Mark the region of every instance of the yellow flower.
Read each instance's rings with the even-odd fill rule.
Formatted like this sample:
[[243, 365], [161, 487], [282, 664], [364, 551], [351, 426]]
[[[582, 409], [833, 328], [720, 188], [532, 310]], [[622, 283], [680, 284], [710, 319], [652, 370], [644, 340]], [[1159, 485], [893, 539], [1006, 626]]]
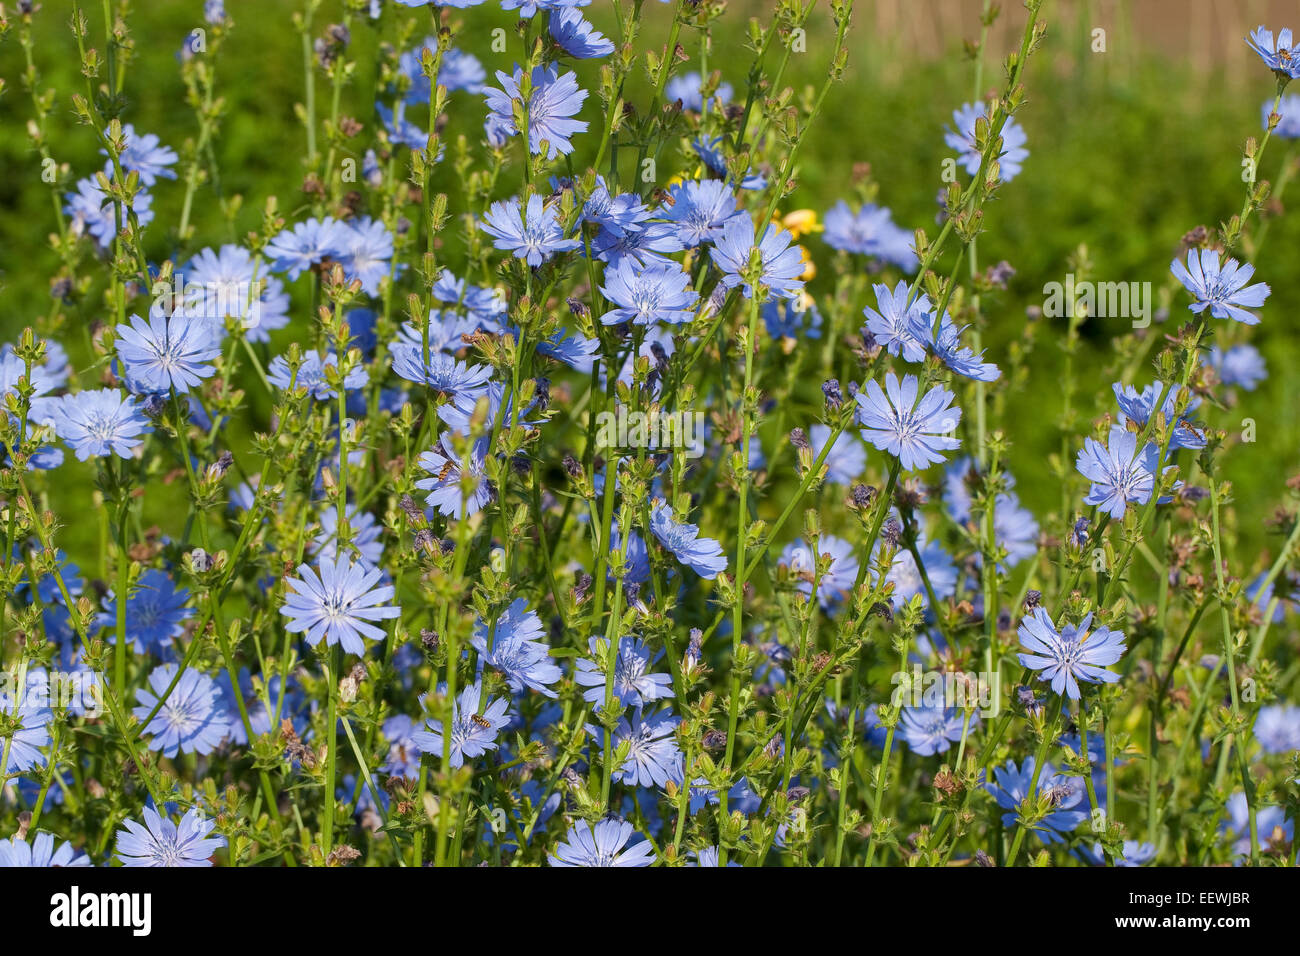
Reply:
[[802, 261], [805, 267], [799, 278], [804, 281], [809, 281], [815, 277], [816, 273], [816, 265], [810, 253], [805, 246], [798, 246], [801, 256]]
[[818, 222], [817, 213], [812, 209], [799, 209], [790, 212], [778, 218], [774, 218], [774, 221], [790, 232], [793, 239], [797, 240], [805, 235], [822, 231], [824, 227]]

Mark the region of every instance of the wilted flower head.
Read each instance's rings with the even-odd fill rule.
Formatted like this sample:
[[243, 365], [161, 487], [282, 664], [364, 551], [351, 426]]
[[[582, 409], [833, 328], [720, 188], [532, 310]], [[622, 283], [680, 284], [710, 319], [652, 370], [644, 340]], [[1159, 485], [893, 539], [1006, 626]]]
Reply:
[[[1229, 819], [1221, 823], [1220, 829], [1232, 839], [1232, 851], [1239, 856], [1249, 856], [1252, 847], [1251, 802], [1243, 791], [1237, 791], [1230, 796], [1225, 806]], [[1283, 808], [1274, 806], [1255, 806], [1255, 829], [1262, 844], [1277, 827], [1282, 830], [1283, 840], [1290, 844], [1294, 838], [1294, 822]]]

